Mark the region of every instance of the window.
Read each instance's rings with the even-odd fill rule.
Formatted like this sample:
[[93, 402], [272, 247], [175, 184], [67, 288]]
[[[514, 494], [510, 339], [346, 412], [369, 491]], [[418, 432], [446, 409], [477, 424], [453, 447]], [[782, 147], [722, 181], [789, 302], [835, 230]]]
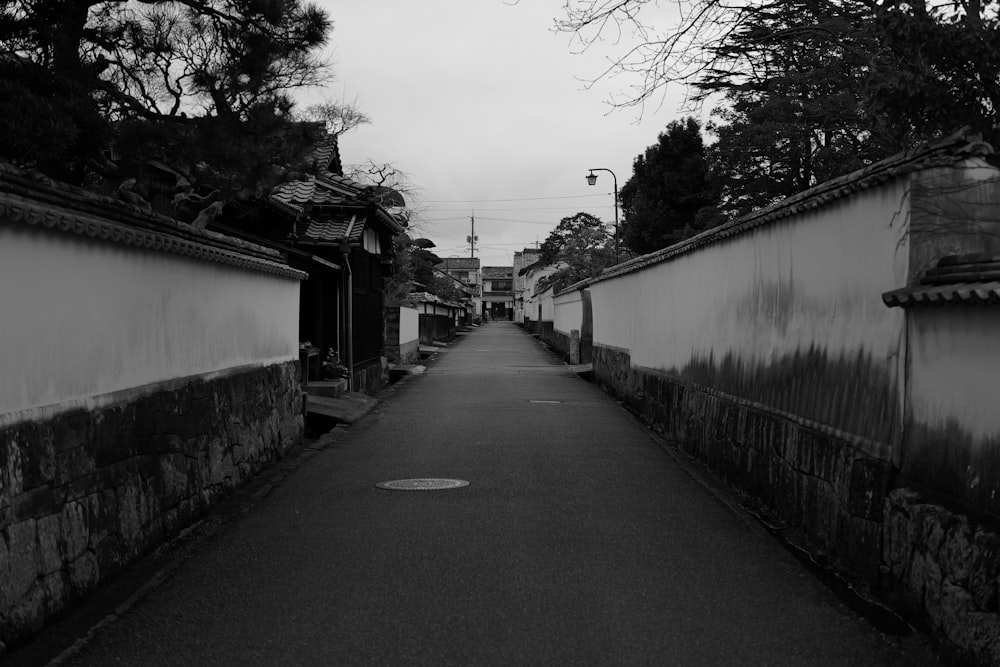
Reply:
[[512, 279], [492, 279], [492, 291], [508, 291], [512, 290]]

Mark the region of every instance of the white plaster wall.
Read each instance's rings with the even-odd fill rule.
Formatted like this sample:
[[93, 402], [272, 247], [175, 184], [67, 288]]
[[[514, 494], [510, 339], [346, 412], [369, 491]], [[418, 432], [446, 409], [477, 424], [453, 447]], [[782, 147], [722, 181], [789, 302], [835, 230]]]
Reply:
[[910, 414], [915, 421], [926, 425], [942, 427], [952, 421], [976, 441], [1000, 438], [1000, 403], [998, 399], [997, 380], [1000, 376], [1000, 356], [997, 352], [998, 333], [1000, 329], [1000, 309], [993, 306], [911, 308], [910, 345], [910, 375], [908, 385]]
[[903, 330], [903, 311], [884, 307], [881, 293], [905, 285], [907, 267], [906, 212], [906, 181], [900, 180], [832, 203], [826, 207], [787, 218], [637, 272], [592, 284], [594, 343], [629, 350], [633, 365], [666, 370], [683, 368], [692, 358], [720, 358], [731, 352], [744, 362], [765, 362], [814, 346], [832, 355], [850, 355], [862, 349], [896, 368]]
[[[524, 307], [524, 316], [533, 321], [538, 320], [538, 309], [537, 305], [541, 295], [536, 296], [537, 283], [543, 278], [552, 275], [558, 268], [553, 265], [547, 265], [528, 272], [525, 276]], [[552, 314], [552, 310], [548, 309], [543, 316], [546, 320], [551, 320]]]
[[155, 382], [238, 367], [291, 361], [298, 356], [298, 280], [249, 271], [45, 230], [0, 226], [0, 374], [0, 415], [138, 387]]
[[540, 321], [554, 321], [554, 310], [553, 292], [552, 288], [548, 288], [535, 296], [533, 303], [534, 319], [538, 319], [538, 308], [540, 304], [542, 313]]
[[415, 308], [400, 307], [399, 326], [399, 343], [402, 344], [410, 343], [419, 339], [419, 313]]
[[554, 310], [554, 329], [567, 335], [574, 329], [581, 330], [582, 326], [583, 311], [582, 294], [580, 290], [572, 290], [574, 291], [562, 294], [553, 298]]

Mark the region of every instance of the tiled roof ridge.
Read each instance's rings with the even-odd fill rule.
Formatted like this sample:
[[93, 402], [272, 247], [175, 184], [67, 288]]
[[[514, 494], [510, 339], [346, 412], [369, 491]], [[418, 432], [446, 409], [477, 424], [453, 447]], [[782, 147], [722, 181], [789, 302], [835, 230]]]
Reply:
[[40, 172], [18, 168], [8, 163], [0, 163], [0, 191], [24, 195], [33, 200], [52, 204], [62, 208], [72, 208], [81, 212], [90, 212], [101, 216], [131, 223], [136, 226], [173, 229], [180, 229], [181, 222], [175, 219], [111, 196], [98, 193], [54, 179]]
[[[342, 173], [342, 167], [341, 158], [339, 150], [339, 141], [337, 135], [333, 133], [327, 133], [324, 137], [308, 154], [308, 158], [315, 162], [321, 171], [335, 174]], [[333, 165], [335, 169], [329, 169]]]
[[26, 224], [161, 252], [176, 254], [257, 271], [302, 279], [307, 274], [288, 267], [278, 251], [214, 232], [196, 230], [190, 225], [115, 199], [60, 182], [38, 173], [25, 171], [8, 164], [0, 164], [0, 218], [11, 222]]
[[983, 141], [980, 134], [971, 132], [970, 127], [965, 127], [940, 139], [925, 143], [852, 172], [826, 181], [768, 206], [735, 219], [666, 248], [634, 258], [606, 270], [600, 275], [589, 280], [591, 284], [629, 273], [742, 233], [782, 218], [822, 206], [832, 201], [878, 185], [894, 178], [927, 168], [952, 165], [971, 157], [993, 154], [993, 147]]
[[257, 255], [270, 260], [281, 260], [281, 252], [245, 240], [206, 230], [198, 230], [190, 224], [119, 199], [60, 181], [36, 171], [22, 169], [0, 161], [0, 193], [18, 194], [32, 200], [75, 212], [91, 214], [99, 218], [119, 222], [133, 227], [165, 232], [189, 238], [198, 242], [230, 248], [235, 247], [241, 251]]
[[316, 180], [322, 184], [332, 188], [345, 191], [344, 194], [354, 198], [361, 198], [370, 187], [345, 176], [341, 176], [329, 171], [320, 171], [316, 176]]
[[594, 282], [595, 282], [594, 278], [584, 278], [563, 288], [554, 294], [555, 297], [569, 292], [581, 289]]

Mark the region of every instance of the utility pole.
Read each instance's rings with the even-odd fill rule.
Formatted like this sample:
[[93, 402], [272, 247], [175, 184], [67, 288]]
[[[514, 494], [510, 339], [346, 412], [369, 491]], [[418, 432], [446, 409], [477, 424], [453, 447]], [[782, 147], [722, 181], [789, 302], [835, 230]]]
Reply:
[[471, 235], [467, 236], [467, 240], [471, 245], [471, 253], [470, 255], [473, 259], [475, 256], [475, 245], [478, 240], [478, 236], [475, 235], [475, 231], [474, 210], [471, 219]]

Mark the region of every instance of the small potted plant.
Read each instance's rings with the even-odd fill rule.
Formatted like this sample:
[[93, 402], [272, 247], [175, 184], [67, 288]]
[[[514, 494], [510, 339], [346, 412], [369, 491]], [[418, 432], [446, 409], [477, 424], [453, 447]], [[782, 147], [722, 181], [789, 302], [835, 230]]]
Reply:
[[348, 370], [341, 362], [337, 350], [330, 349], [322, 365], [322, 374], [324, 379], [331, 380], [338, 379], [346, 376]]

